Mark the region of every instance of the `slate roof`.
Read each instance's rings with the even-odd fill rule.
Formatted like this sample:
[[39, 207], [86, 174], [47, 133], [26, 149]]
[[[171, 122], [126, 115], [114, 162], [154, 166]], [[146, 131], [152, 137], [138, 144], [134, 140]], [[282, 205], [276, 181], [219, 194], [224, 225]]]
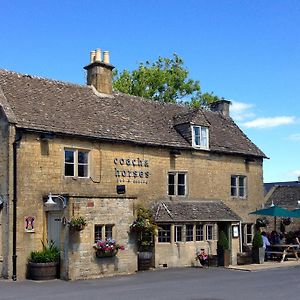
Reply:
[[269, 195], [267, 200], [265, 204], [266, 207], [271, 205], [273, 200], [274, 204], [282, 207], [288, 209], [294, 209], [299, 208], [298, 201], [300, 201], [300, 185], [296, 186], [274, 186], [274, 188], [273, 192]]
[[249, 156], [266, 157], [264, 153], [245, 136], [231, 118], [225, 117], [219, 113], [203, 110], [198, 111], [198, 115], [195, 115], [195, 110], [181, 105], [148, 101], [139, 97], [117, 93], [111, 95], [99, 94], [93, 87], [62, 82], [13, 72], [0, 69], [0, 103], [8, 118], [9, 122], [15, 123], [18, 128], [50, 132], [58, 134], [68, 134], [106, 140], [139, 144], [192, 149], [191, 145], [175, 128], [174, 118], [178, 120], [179, 116], [187, 116], [187, 120], [194, 121], [199, 120], [211, 125], [209, 130], [210, 151], [224, 152]]
[[187, 201], [175, 202], [171, 201], [158, 203], [154, 208], [154, 217], [156, 222], [177, 222], [210, 221], [239, 221], [242, 219], [220, 200], [215, 200], [209, 201], [199, 200], [197, 201]]
[[300, 182], [298, 181], [289, 181], [285, 182], [276, 182], [264, 183], [264, 193], [265, 195], [270, 191], [273, 186], [300, 186]]

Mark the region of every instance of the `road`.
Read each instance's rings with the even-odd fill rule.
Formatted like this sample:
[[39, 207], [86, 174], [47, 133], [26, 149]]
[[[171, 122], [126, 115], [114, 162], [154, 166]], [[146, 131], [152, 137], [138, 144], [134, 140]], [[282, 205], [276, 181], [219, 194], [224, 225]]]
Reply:
[[293, 267], [253, 272], [249, 272], [217, 268], [202, 269], [198, 268], [188, 268], [157, 270], [137, 273], [132, 275], [120, 276], [95, 280], [73, 281], [68, 282], [59, 280], [40, 282], [27, 280], [14, 282], [0, 280], [0, 300], [14, 299], [31, 300], [41, 300], [55, 299], [64, 300], [94, 300], [98, 299], [113, 300], [157, 299], [174, 300], [245, 300], [252, 299], [267, 300], [297, 299], [300, 294], [300, 267]]

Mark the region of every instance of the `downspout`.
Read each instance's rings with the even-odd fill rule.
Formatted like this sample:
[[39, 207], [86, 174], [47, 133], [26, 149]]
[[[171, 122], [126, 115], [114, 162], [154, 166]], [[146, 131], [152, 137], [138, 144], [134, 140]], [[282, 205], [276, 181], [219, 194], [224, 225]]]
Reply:
[[22, 140], [22, 135], [17, 132], [16, 133], [16, 137], [14, 142], [13, 143], [13, 251], [12, 258], [13, 272], [12, 277], [13, 281], [17, 281], [17, 257], [16, 253], [17, 239], [17, 150], [20, 144], [21, 138]]

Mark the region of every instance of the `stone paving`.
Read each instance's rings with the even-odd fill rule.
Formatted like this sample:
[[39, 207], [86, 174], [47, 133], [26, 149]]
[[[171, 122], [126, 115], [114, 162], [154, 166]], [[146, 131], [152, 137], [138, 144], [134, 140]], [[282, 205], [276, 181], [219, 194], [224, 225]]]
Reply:
[[272, 269], [277, 268], [296, 267], [300, 266], [300, 260], [297, 261], [295, 258], [289, 258], [288, 260], [283, 262], [273, 261], [266, 261], [262, 264], [258, 264], [240, 265], [230, 265], [228, 268], [230, 269], [246, 271], [255, 271]]

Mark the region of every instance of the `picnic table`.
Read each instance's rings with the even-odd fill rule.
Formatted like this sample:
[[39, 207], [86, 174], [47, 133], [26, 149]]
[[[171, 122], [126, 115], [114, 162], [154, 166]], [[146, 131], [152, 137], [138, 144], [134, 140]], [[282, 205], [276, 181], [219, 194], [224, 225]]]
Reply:
[[273, 256], [282, 256], [280, 262], [283, 262], [285, 259], [287, 254], [293, 254], [297, 260], [299, 259], [297, 251], [299, 250], [299, 245], [287, 244], [273, 244], [275, 245], [270, 245], [268, 249], [266, 250], [266, 254]]

